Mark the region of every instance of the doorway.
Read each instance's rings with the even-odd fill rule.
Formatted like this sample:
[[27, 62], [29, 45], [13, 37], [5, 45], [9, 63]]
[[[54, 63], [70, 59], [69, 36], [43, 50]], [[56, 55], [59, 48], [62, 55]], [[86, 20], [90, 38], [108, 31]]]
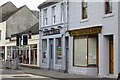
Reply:
[[53, 69], [54, 64], [53, 60], [54, 62], [54, 53], [53, 55], [54, 51], [54, 47], [53, 49], [54, 44], [53, 43], [53, 39], [50, 39], [49, 42], [49, 60], [50, 58], [49, 62], [50, 64], [49, 65], [49, 69]]
[[114, 48], [113, 44], [114, 40], [113, 42], [113, 36], [110, 36], [109, 39], [109, 73], [112, 74], [114, 73]]

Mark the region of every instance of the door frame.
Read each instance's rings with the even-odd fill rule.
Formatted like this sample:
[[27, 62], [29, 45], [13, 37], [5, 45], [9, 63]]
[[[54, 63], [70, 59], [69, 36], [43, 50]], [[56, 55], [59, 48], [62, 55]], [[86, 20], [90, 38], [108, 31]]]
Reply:
[[[109, 37], [109, 74], [114, 74], [114, 44], [113, 35]], [[111, 59], [111, 57], [112, 57], [112, 58]], [[111, 61], [112, 61], [112, 62], [111, 63]]]
[[[51, 38], [49, 39], [49, 69], [53, 69], [54, 68], [54, 38]], [[51, 50], [51, 45], [52, 45], [52, 50]], [[51, 54], [53, 54], [51, 55]], [[53, 50], [53, 51], [52, 50]]]

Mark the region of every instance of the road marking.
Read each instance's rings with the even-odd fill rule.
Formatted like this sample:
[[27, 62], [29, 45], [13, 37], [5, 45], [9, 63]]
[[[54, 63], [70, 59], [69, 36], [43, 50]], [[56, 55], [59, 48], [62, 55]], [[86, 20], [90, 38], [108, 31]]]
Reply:
[[47, 77], [40, 76], [29, 74], [2, 74], [1, 76], [0, 74], [0, 78], [49, 78]]

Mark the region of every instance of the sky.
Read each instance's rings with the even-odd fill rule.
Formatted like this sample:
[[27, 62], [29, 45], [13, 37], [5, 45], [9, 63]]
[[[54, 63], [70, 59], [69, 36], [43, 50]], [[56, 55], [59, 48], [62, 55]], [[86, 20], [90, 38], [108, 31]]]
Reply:
[[24, 5], [25, 5], [32, 10], [38, 10], [38, 8], [37, 7], [42, 3], [47, 0], [0, 0], [0, 6], [5, 3], [9, 1], [11, 1], [16, 7], [20, 7]]

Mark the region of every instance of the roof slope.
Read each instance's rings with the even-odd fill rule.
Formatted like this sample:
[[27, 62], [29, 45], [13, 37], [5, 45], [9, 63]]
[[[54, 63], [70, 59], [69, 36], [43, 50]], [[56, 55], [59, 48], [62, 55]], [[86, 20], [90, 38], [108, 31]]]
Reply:
[[39, 23], [36, 23], [35, 25], [28, 29], [22, 32], [10, 35], [13, 37], [17, 35], [17, 34], [21, 34], [19, 35], [24, 34], [29, 34], [30, 31], [32, 34], [33, 35], [39, 34]]

